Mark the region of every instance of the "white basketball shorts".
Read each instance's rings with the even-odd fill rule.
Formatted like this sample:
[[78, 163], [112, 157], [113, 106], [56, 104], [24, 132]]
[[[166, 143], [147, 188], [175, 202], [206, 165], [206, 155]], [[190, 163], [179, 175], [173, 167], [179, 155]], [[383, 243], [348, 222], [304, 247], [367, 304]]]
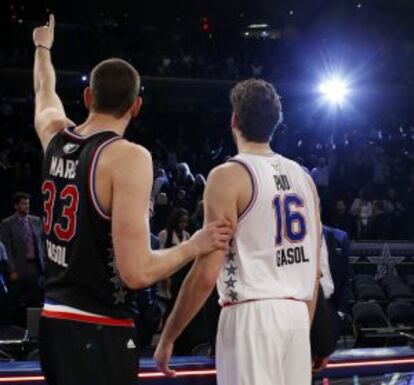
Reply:
[[216, 352], [217, 385], [311, 385], [310, 326], [308, 308], [304, 302], [292, 300], [267, 299], [242, 303], [222, 308], [218, 328]]

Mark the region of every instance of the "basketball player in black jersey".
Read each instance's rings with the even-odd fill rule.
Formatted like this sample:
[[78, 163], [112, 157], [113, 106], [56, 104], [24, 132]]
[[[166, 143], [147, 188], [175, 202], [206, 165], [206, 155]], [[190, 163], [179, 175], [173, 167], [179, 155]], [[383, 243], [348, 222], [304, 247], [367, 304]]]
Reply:
[[35, 126], [45, 154], [43, 166], [44, 227], [47, 245], [45, 300], [40, 327], [40, 345], [41, 365], [49, 385], [70, 385], [93, 384], [124, 385], [136, 383], [137, 354], [130, 304], [131, 290], [145, 287], [174, 273], [197, 255], [202, 255], [217, 249], [226, 249], [231, 233], [228, 222], [218, 221], [198, 232], [189, 240], [174, 248], [155, 252], [150, 249], [148, 221], [149, 200], [153, 176], [151, 156], [147, 150], [122, 138], [130, 119], [137, 116], [143, 101], [139, 96], [140, 80], [138, 73], [130, 64], [118, 59], [110, 59], [98, 64], [91, 73], [90, 86], [84, 91], [84, 100], [90, 114], [83, 124], [76, 126], [66, 117], [62, 103], [55, 91], [56, 79], [51, 60], [51, 51], [54, 35], [54, 18], [51, 14], [48, 25], [34, 30], [33, 40], [36, 47], [34, 69], [35, 109]]

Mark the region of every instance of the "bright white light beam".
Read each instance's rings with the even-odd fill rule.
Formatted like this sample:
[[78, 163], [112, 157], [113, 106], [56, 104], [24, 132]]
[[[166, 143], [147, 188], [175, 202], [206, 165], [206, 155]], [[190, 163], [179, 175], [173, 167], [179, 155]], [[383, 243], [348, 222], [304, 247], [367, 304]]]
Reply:
[[349, 89], [347, 84], [344, 80], [337, 78], [333, 78], [324, 81], [320, 84], [318, 89], [319, 91], [329, 103], [336, 105], [340, 105], [344, 102], [346, 98], [349, 93]]

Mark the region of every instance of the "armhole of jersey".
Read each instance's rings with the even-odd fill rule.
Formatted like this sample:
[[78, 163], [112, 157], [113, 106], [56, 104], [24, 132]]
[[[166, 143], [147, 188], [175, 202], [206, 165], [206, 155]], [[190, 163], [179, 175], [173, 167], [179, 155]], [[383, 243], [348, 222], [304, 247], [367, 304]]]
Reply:
[[246, 171], [249, 175], [251, 181], [252, 189], [252, 195], [248, 204], [244, 210], [238, 215], [238, 222], [242, 221], [247, 215], [251, 210], [256, 202], [258, 194], [258, 185], [256, 177], [254, 172], [250, 166], [249, 167], [248, 163], [240, 159], [233, 158], [228, 160], [228, 162], [232, 162], [240, 164]]
[[105, 147], [113, 142], [122, 138], [117, 136], [107, 140], [102, 143], [95, 149], [89, 169], [88, 176], [88, 186], [89, 194], [92, 204], [96, 211], [103, 219], [107, 220], [111, 220], [111, 216], [102, 209], [97, 198], [95, 189], [95, 185], [96, 169], [100, 154]]
[[45, 160], [48, 153], [53, 142], [56, 141], [58, 137], [63, 131], [58, 131], [52, 136], [47, 145], [45, 149], [44, 150], [44, 158]]

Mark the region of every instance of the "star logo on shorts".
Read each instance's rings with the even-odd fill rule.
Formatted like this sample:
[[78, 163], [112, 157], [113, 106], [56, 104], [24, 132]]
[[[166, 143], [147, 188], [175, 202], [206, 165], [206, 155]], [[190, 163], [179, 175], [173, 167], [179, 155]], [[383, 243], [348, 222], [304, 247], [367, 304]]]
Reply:
[[113, 295], [115, 298], [115, 302], [114, 300], [115, 305], [120, 304], [124, 304], [126, 301], [126, 297], [128, 293], [127, 291], [122, 288], [119, 291], [114, 293]]
[[225, 281], [224, 281], [226, 285], [227, 288], [234, 288], [235, 286], [235, 282], [236, 284], [237, 280], [235, 280], [230, 277], [229, 280]]
[[233, 265], [231, 265], [225, 268], [227, 272], [227, 275], [235, 275], [235, 273], [237, 269], [237, 267]]
[[234, 302], [238, 300], [238, 295], [235, 291], [231, 290], [229, 293], [229, 295], [231, 299], [232, 302]]

